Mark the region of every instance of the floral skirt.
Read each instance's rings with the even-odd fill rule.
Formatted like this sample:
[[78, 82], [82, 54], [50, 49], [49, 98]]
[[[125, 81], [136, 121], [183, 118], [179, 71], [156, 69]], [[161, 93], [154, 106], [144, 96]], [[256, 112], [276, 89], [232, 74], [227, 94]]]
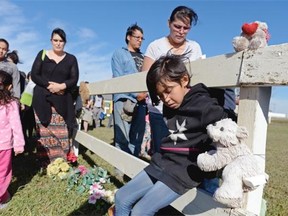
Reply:
[[56, 112], [55, 108], [52, 107], [52, 114], [51, 118], [50, 123], [46, 128], [41, 123], [35, 111], [36, 131], [38, 139], [36, 147], [37, 151], [37, 157], [42, 166], [47, 165], [53, 161], [57, 158], [62, 158], [67, 160], [67, 155], [70, 150], [70, 140], [68, 134], [68, 129], [63, 117]]

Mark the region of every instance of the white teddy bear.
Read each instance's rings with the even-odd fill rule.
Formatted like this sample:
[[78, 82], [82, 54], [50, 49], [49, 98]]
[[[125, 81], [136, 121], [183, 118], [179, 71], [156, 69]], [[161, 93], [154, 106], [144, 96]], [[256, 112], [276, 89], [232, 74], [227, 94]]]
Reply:
[[[251, 190], [260, 185], [266, 183], [266, 177], [267, 175], [262, 168], [261, 163], [262, 158], [252, 154], [247, 145], [242, 141], [248, 137], [248, 132], [245, 127], [238, 126], [235, 122], [228, 118], [226, 118], [207, 126], [207, 132], [216, 148], [216, 150], [212, 150], [208, 152], [200, 154], [197, 159], [197, 163], [200, 169], [207, 172], [219, 170], [224, 167], [225, 167], [222, 173], [222, 182], [220, 186], [213, 195], [215, 200], [228, 206], [234, 208], [238, 208], [242, 207], [243, 192]], [[256, 177], [259, 176], [258, 183], [254, 184], [246, 185], [247, 179]]]
[[242, 51], [246, 49], [253, 50], [260, 48], [266, 47], [270, 38], [270, 35], [268, 31], [268, 25], [264, 22], [256, 21], [252, 23], [244, 23], [242, 26], [242, 31], [240, 35], [233, 38], [232, 43], [233, 47], [236, 52]]

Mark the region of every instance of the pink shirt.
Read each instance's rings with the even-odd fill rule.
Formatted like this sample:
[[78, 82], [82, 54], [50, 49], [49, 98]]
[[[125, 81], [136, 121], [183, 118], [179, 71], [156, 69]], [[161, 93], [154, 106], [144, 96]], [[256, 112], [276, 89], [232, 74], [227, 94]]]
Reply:
[[6, 105], [0, 105], [0, 151], [3, 150], [7, 150], [13, 148], [14, 148], [14, 151], [23, 151], [25, 143], [24, 136], [22, 131], [22, 127], [20, 117], [20, 113], [18, 102], [13, 100], [13, 101]]

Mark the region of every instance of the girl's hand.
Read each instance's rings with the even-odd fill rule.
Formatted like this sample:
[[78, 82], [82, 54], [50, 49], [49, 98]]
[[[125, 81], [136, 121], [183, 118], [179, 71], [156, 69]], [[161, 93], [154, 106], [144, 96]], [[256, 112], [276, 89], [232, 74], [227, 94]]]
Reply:
[[141, 92], [137, 94], [137, 101], [141, 101], [146, 99], [147, 95], [148, 95], [147, 92]]

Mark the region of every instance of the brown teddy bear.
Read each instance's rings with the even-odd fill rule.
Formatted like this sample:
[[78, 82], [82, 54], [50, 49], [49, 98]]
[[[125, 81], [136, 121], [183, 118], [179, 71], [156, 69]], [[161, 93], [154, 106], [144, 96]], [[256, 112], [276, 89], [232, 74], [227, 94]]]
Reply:
[[254, 50], [260, 48], [266, 47], [270, 38], [270, 35], [268, 31], [268, 26], [265, 22], [255, 21], [256, 22], [248, 23], [244, 23], [242, 26], [242, 31], [240, 35], [233, 38], [232, 43], [233, 47], [236, 52], [242, 51], [246, 49], [250, 50]]

